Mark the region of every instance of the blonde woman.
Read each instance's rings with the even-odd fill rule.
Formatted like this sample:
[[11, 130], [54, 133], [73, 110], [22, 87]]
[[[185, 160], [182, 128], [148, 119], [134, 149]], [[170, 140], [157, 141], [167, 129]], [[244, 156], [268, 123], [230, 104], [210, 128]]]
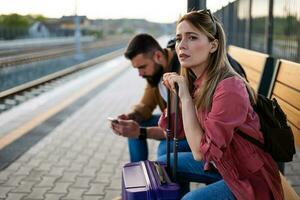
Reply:
[[[179, 87], [179, 95], [181, 103], [183, 127], [194, 159], [205, 161], [205, 169], [213, 168], [217, 169], [223, 179], [199, 189], [194, 190], [186, 194], [182, 199], [224, 199], [255, 200], [284, 199], [278, 170], [276, 164], [272, 159], [270, 155], [238, 135], [234, 130], [237, 128], [263, 142], [262, 134], [259, 130], [260, 126], [258, 116], [253, 110], [250, 102], [255, 102], [255, 94], [246, 81], [233, 70], [226, 57], [225, 36], [221, 25], [208, 10], [189, 12], [179, 20], [176, 29], [176, 50], [182, 69], [182, 76], [175, 73], [166, 73], [163, 77], [164, 84], [175, 92], [174, 87], [176, 82]], [[179, 159], [178, 164], [190, 165], [187, 161], [183, 164]], [[188, 156], [189, 152], [184, 154]]]

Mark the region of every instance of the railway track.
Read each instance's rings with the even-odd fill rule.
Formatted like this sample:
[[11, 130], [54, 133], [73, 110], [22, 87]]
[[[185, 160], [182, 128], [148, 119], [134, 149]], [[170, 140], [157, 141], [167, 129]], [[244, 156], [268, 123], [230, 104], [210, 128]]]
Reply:
[[83, 73], [83, 70], [89, 70], [89, 67], [93, 66], [99, 63], [104, 62], [113, 58], [119, 56], [123, 53], [123, 49], [118, 50], [98, 57], [72, 66], [65, 69], [48, 75], [40, 78], [36, 80], [32, 81], [26, 83], [9, 89], [4, 91], [0, 92], [0, 113], [4, 111], [8, 110], [21, 103], [25, 101], [41, 94], [57, 86], [58, 85], [63, 83], [80, 75], [80, 73]]
[[[29, 49], [17, 51], [18, 52], [14, 51], [15, 55], [10, 55], [14, 53], [12, 51], [11, 54], [7, 53], [6, 56], [2, 57], [0, 55], [0, 68], [1, 68], [22, 64], [39, 61], [42, 60], [50, 59], [63, 56], [68, 55], [74, 54], [76, 50], [75, 45], [64, 45], [62, 46], [51, 47], [49, 48], [44, 47], [40, 49]], [[83, 43], [81, 49], [81, 51], [88, 51], [90, 50], [104, 48], [108, 46], [122, 42], [122, 40], [116, 40], [112, 41], [103, 41], [93, 42]], [[2, 56], [4, 54], [3, 50], [2, 52]]]

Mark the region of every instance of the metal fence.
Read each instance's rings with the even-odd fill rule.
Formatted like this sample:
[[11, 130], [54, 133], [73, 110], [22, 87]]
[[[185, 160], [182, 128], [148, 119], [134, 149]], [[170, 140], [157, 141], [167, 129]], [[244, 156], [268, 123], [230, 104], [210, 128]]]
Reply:
[[228, 44], [231, 44], [269, 54], [276, 58], [283, 58], [300, 63], [300, 0], [271, 0], [267, 1], [257, 0], [237, 0], [228, 4], [217, 11], [215, 13], [223, 23], [225, 31], [227, 34]]

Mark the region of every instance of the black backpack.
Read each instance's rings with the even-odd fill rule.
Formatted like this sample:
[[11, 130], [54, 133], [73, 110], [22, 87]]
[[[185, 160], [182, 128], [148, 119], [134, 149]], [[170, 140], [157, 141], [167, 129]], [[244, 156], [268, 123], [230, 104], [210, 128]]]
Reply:
[[261, 131], [263, 134], [264, 140], [264, 144], [244, 133], [238, 129], [237, 133], [245, 139], [251, 142], [259, 147], [263, 149], [270, 154], [275, 161], [280, 162], [287, 162], [292, 161], [295, 152], [294, 137], [291, 129], [288, 125], [286, 115], [282, 110], [275, 98], [269, 99], [262, 95], [258, 94], [257, 103], [256, 105], [253, 105], [254, 111], [258, 114], [260, 122], [261, 127]]

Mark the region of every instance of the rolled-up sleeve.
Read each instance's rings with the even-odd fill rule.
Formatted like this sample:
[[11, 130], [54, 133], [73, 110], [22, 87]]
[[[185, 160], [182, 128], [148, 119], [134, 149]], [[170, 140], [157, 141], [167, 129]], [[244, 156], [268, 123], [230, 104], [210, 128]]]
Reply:
[[236, 78], [229, 78], [220, 82], [215, 91], [213, 98], [211, 111], [207, 115], [202, 124], [204, 132], [202, 139], [200, 143], [200, 151], [204, 157], [204, 160], [208, 161], [219, 161], [232, 139], [234, 133], [234, 129], [242, 125], [245, 121], [247, 116], [248, 110], [250, 104], [248, 94], [244, 85], [244, 83]]

